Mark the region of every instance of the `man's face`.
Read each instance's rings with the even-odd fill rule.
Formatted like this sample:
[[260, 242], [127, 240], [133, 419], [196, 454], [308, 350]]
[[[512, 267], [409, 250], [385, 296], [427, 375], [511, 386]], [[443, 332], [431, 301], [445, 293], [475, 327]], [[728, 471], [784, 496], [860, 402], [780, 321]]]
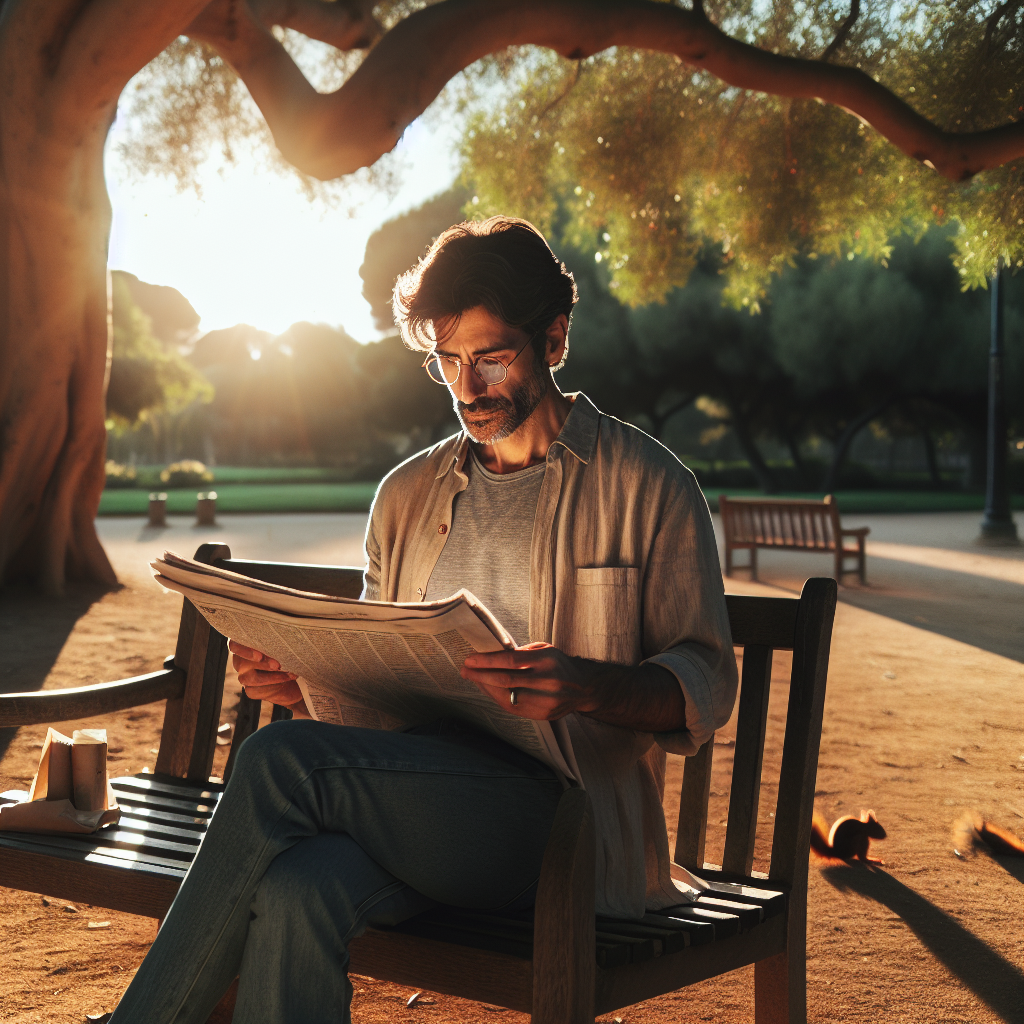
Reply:
[[[470, 437], [479, 444], [492, 444], [510, 437], [532, 414], [547, 392], [551, 379], [546, 363], [536, 359], [529, 335], [525, 331], [509, 327], [480, 306], [464, 311], [455, 331], [435, 348], [436, 355], [460, 359], [463, 363], [457, 381], [449, 387], [457, 415]], [[496, 359], [507, 366], [506, 378], [499, 384], [487, 386], [470, 366], [482, 356]]]

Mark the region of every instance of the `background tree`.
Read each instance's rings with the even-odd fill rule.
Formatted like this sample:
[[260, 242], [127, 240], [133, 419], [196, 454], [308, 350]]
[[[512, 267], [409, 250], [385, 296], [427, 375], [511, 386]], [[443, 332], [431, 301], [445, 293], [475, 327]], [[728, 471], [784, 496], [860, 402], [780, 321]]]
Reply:
[[[92, 524], [104, 480], [104, 399], [109, 351], [105, 259], [111, 212], [103, 179], [103, 147], [120, 95], [133, 76], [170, 46], [174, 51], [163, 86], [165, 125], [177, 144], [167, 159], [179, 167], [193, 159], [189, 139], [219, 123], [223, 142], [233, 127], [254, 123], [224, 62], [241, 74], [285, 159], [313, 178], [334, 179], [377, 161], [459, 70], [504, 47], [537, 44], [581, 60], [614, 46], [611, 96], [631, 98], [636, 125], [645, 123], [650, 90], [632, 90], [628, 46], [658, 50], [719, 77], [730, 86], [798, 98], [816, 97], [856, 112], [905, 153], [957, 181], [1002, 165], [1024, 153], [1024, 124], [1017, 123], [1019, 77], [992, 79], [992, 71], [1019, 60], [1018, 7], [1005, 4], [990, 16], [939, 6], [925, 37], [910, 23], [905, 33], [924, 48], [903, 74], [876, 65], [893, 88], [874, 79], [875, 63], [860, 69], [807, 58], [824, 18], [817, 7], [807, 26], [795, 3], [765, 17], [744, 1], [710, 9], [722, 32], [703, 10], [640, 0], [446, 0], [410, 14], [402, 1], [379, 8], [390, 29], [340, 88], [320, 94], [268, 26], [277, 25], [345, 51], [364, 46], [378, 33], [366, 0], [213, 0], [5, 0], [0, 8], [0, 334], [0, 578], [25, 574], [55, 593], [70, 574], [113, 583], [113, 573]], [[921, 105], [939, 121], [933, 125], [900, 98], [908, 73], [953, 84], [951, 95]], [[618, 263], [626, 255], [677, 284], [686, 253], [667, 263], [656, 245], [634, 245], [627, 253], [614, 235]], [[1006, 194], [981, 196], [978, 209], [1014, 206], [1015, 171], [1011, 168], [984, 182]], [[636, 145], [625, 165], [645, 181], [669, 179], [664, 161], [641, 160], [656, 152]], [[669, 202], [659, 189], [647, 196], [634, 188], [638, 217], [657, 225]], [[773, 162], [785, 154], [789, 113], [765, 120], [756, 153], [765, 151], [771, 128], [779, 140]], [[680, 133], [697, 164], [707, 142], [698, 125]], [[831, 149], [835, 163], [851, 168], [861, 155], [855, 146], [850, 155]], [[664, 80], [681, 92], [685, 83], [670, 58]], [[773, 252], [786, 260], [791, 216]], [[758, 169], [747, 183], [768, 189], [775, 179]], [[989, 46], [980, 69], [970, 73], [969, 55]], [[712, 191], [703, 217], [720, 219]], [[608, 175], [590, 142], [594, 174]], [[981, 246], [976, 265], [991, 263], [992, 252]], [[882, 45], [878, 62], [896, 52]], [[1018, 244], [1005, 229], [1006, 250]], [[955, 33], [966, 23], [970, 29], [962, 41]], [[945, 44], [952, 31], [961, 49]], [[533, 56], [520, 67], [532, 74]], [[860, 131], [844, 119], [847, 134]]]
[[[963, 431], [971, 457], [971, 475], [975, 485], [983, 466], [987, 379], [988, 305], [984, 292], [962, 292], [950, 256], [953, 246], [949, 230], [933, 229], [918, 242], [904, 237], [892, 247], [887, 268], [863, 258], [837, 261], [802, 259], [770, 282], [762, 312], [752, 315], [723, 301], [725, 278], [720, 272], [721, 254], [706, 248], [684, 287], [671, 290], [662, 302], [628, 309], [618, 303], [592, 252], [564, 250], [580, 284], [581, 298], [570, 335], [570, 360], [558, 376], [561, 387], [582, 387], [606, 409], [664, 435], [667, 422], [695, 399], [731, 428], [759, 486], [769, 492], [780, 488], [779, 474], [761, 451], [767, 439], [788, 447], [799, 483], [808, 489], [832, 490], [839, 486], [845, 461], [855, 436], [872, 421], [892, 434], [922, 436], [932, 449], [931, 477], [936, 481], [933, 432]], [[1024, 402], [1011, 384], [1024, 375], [1024, 277], [1014, 279], [1007, 326], [1009, 403], [1014, 430], [1024, 430]], [[817, 436], [831, 443], [831, 457], [820, 475], [802, 456], [801, 445]]]
[[[106, 398], [107, 415], [117, 429], [135, 426], [140, 420], [180, 413], [194, 403], [210, 402], [213, 388], [178, 351], [181, 335], [192, 332], [199, 319], [190, 305], [175, 289], [144, 284], [132, 275], [116, 271], [112, 275], [112, 339], [110, 372]], [[157, 322], [136, 303], [137, 294], [157, 313]]]

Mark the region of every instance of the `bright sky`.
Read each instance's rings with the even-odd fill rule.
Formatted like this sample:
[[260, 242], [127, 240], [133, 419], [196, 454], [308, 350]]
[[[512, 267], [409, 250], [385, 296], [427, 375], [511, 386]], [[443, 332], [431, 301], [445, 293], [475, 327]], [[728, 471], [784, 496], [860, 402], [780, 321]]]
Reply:
[[203, 318], [199, 328], [204, 331], [246, 323], [278, 334], [300, 319], [342, 326], [359, 341], [378, 337], [361, 293], [362, 281], [358, 274], [368, 236], [382, 223], [447, 188], [456, 174], [456, 130], [414, 122], [407, 131], [398, 149], [405, 159], [400, 193], [390, 203], [384, 195], [368, 193], [353, 219], [345, 210], [329, 211], [305, 199], [294, 181], [243, 163], [220, 174], [212, 165], [201, 172], [203, 200], [190, 191], [178, 194], [172, 181], [155, 178], [132, 182], [114, 152], [121, 127], [115, 122], [107, 148], [107, 178], [113, 209], [109, 265], [132, 273], [147, 282], [177, 287]]

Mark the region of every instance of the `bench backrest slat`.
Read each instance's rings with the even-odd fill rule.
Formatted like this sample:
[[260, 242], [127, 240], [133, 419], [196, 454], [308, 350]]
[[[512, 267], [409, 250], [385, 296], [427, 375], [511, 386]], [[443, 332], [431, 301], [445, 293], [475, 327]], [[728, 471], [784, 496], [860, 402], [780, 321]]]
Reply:
[[773, 648], [761, 645], [749, 645], [744, 648], [738, 720], [723, 867], [725, 871], [749, 876], [752, 867], [768, 709]]
[[[806, 866], [828, 655], [837, 589], [832, 579], [809, 579], [799, 600], [730, 595], [726, 598], [734, 644], [743, 648], [743, 665], [723, 870], [749, 877], [753, 859], [762, 770], [773, 650], [793, 649], [794, 653], [770, 872], [772, 879], [790, 886], [802, 876], [798, 868], [802, 858]], [[704, 867], [714, 738], [685, 760], [674, 861], [691, 870]]]

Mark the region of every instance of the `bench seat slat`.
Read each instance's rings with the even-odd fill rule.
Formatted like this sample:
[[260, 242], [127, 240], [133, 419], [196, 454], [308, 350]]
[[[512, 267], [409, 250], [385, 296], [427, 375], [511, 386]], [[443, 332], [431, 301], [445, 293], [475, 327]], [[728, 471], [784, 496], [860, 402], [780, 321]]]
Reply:
[[136, 793], [128, 793], [115, 791], [119, 806], [140, 807], [168, 811], [196, 818], [208, 820], [212, 815], [216, 807], [216, 800], [208, 803], [198, 803], [175, 799], [158, 794]]
[[205, 829], [191, 829], [169, 825], [153, 819], [148, 819], [143, 816], [134, 816], [123, 813], [116, 826], [123, 830], [142, 833], [156, 837], [165, 837], [188, 843], [196, 847], [201, 839]]
[[188, 867], [181, 862], [166, 858], [152, 857], [145, 854], [133, 856], [118, 856], [119, 852], [93, 845], [63, 843], [59, 841], [51, 841], [54, 837], [32, 835], [21, 833], [5, 833], [0, 838], [0, 850], [6, 847], [71, 860], [104, 864], [127, 870], [135, 870], [183, 878]]
[[673, 908], [669, 911], [664, 912], [666, 916], [683, 920], [697, 921], [712, 924], [714, 928], [716, 941], [734, 936], [741, 931], [741, 923], [739, 917], [733, 914], [721, 913], [711, 910], [704, 910], [694, 906], [688, 906], [679, 908]]
[[169, 777], [147, 775], [121, 777], [111, 780], [111, 785], [118, 791], [137, 793], [161, 794], [169, 797], [204, 803], [216, 803], [223, 793], [223, 786], [200, 786], [183, 779], [175, 780]]
[[135, 818], [170, 825], [174, 827], [199, 833], [204, 833], [209, 826], [209, 817], [196, 817], [156, 808], [150, 808], [142, 805], [130, 803], [123, 803], [119, 801], [119, 805], [123, 813]]
[[65, 850], [75, 854], [99, 854], [125, 862], [153, 864], [185, 871], [189, 865], [192, 858], [184, 860], [157, 852], [146, 847], [123, 849], [117, 846], [96, 842], [94, 836], [62, 835], [37, 835], [26, 833], [7, 833], [20, 839], [29, 839], [34, 845], [52, 850]]

